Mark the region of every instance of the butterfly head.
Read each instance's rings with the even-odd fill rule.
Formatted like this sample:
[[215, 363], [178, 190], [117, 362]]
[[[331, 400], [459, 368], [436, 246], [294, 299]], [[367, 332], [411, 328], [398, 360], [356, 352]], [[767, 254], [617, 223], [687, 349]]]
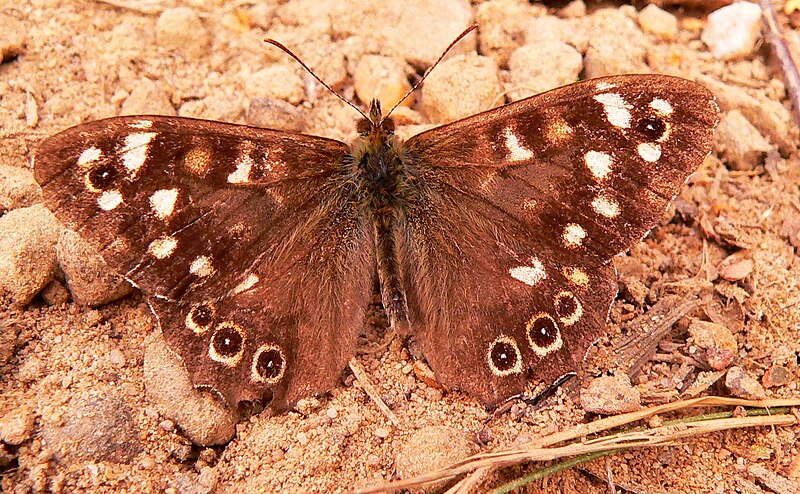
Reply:
[[383, 118], [379, 99], [373, 99], [370, 106], [369, 116], [360, 120], [357, 125], [357, 132], [363, 137], [372, 136], [384, 140], [393, 135], [395, 128], [393, 120], [387, 116]]

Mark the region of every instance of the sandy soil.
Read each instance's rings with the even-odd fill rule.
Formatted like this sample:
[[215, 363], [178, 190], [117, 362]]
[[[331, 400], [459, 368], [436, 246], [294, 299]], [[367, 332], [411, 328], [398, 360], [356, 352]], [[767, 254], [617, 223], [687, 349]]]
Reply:
[[[798, 312], [800, 181], [796, 142], [780, 72], [764, 46], [739, 60], [717, 61], [700, 40], [706, 16], [676, 13], [679, 27], [674, 37], [643, 31], [636, 9], [610, 7], [630, 24], [619, 32], [619, 19], [573, 4], [558, 11], [511, 0], [468, 3], [440, 0], [409, 7], [358, 0], [265, 2], [187, 1], [192, 15], [159, 26], [159, 13], [175, 3], [120, 1], [133, 9], [87, 0], [1, 0], [5, 62], [0, 67], [1, 164], [29, 171], [35, 145], [46, 136], [74, 124], [122, 113], [162, 112], [238, 122], [262, 123], [346, 140], [354, 135], [355, 113], [312, 82], [291, 59], [261, 42], [269, 35], [289, 46], [327, 82], [356, 101], [355, 75], [362, 54], [384, 55], [394, 61], [367, 74], [390, 79], [382, 94], [400, 94], [466, 25], [478, 22], [477, 51], [488, 57], [467, 80], [479, 80], [492, 105], [503, 102], [504, 91], [537, 85], [512, 75], [510, 53], [535, 37], [530, 19], [558, 15], [583, 28], [555, 34], [585, 57], [577, 69], [583, 77], [604, 67], [672, 73], [698, 79], [719, 94], [725, 115], [736, 109], [751, 125], [743, 130], [737, 115], [719, 147], [692, 178], [659, 227], [629, 252], [616, 259], [621, 289], [608, 324], [609, 336], [587, 362], [582, 377], [602, 375], [613, 362], [614, 347], [641, 329], [635, 319], [670, 294], [688, 295], [704, 287], [702, 302], [677, 322], [633, 381], [644, 405], [673, 400], [711, 370], [708, 353], [689, 329], [693, 320], [713, 321], [726, 329], [736, 343], [723, 370], [734, 365], [765, 384], [767, 397], [799, 398], [800, 316]], [[594, 418], [564, 389], [536, 407], [518, 403], [494, 415], [466, 395], [447, 392], [429, 380], [411, 348], [388, 332], [380, 316], [366, 329], [357, 360], [399, 421], [399, 428], [390, 424], [348, 369], [336, 388], [281, 416], [250, 409], [236, 426], [234, 440], [207, 448], [195, 445], [145, 392], [144, 353], [153, 329], [144, 299], [136, 294], [93, 310], [54, 295], [20, 307], [8, 295], [3, 301], [0, 379], [0, 485], [4, 492], [339, 492], [387, 481], [480, 451], [526, 441]], [[752, 474], [752, 464], [800, 483], [799, 426], [713, 434], [673, 446], [616, 455], [532, 484], [526, 491], [609, 493], [609, 477], [620, 492], [782, 492]], [[473, 94], [422, 95], [439, 106], [434, 118], [419, 97], [397, 113], [403, 136], [451, 115], [470, 102], [485, 105], [476, 82]], [[489, 475], [477, 489], [479, 493], [532, 469], [528, 465]], [[700, 389], [705, 393], [731, 394], [722, 372]], [[746, 141], [748, 152], [734, 158], [730, 149], [734, 140]], [[473, 37], [455, 50], [471, 54], [477, 43]], [[616, 40], [618, 51], [603, 55], [604, 40]], [[776, 367], [789, 372], [772, 383]]]

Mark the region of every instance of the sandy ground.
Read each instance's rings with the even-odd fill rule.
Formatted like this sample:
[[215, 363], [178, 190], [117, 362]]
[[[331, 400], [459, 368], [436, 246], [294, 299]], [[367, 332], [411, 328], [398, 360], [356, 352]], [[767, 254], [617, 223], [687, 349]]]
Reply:
[[[450, 83], [443, 93], [420, 93], [397, 113], [401, 135], [503, 102], [506, 91], [552, 85], [616, 70], [666, 72], [699, 80], [717, 92], [729, 129], [654, 232], [616, 260], [621, 291], [611, 311], [608, 334], [582, 370], [582, 377], [603, 375], [618, 344], [641, 329], [636, 318], [670, 295], [686, 295], [704, 287], [704, 300], [677, 322], [633, 381], [644, 405], [674, 400], [694, 384], [708, 394], [744, 393], [713, 372], [716, 356], [690, 327], [696, 319], [717, 323], [733, 346], [720, 368], [737, 367], [766, 386], [766, 397], [797, 398], [800, 325], [798, 313], [800, 181], [796, 143], [781, 75], [764, 45], [739, 60], [717, 61], [699, 39], [706, 20], [704, 13], [678, 14], [675, 33], [660, 33], [632, 7], [615, 8], [610, 16], [574, 3], [559, 11], [510, 0], [469, 4], [458, 1], [415, 2], [413, 7], [357, 0], [341, 2], [189, 1], [189, 14], [159, 21], [160, 12], [174, 4], [130, 1], [131, 9], [93, 1], [35, 0], [25, 2], [1, 1], [4, 26], [0, 81], [1, 165], [28, 171], [38, 141], [70, 125], [122, 113], [165, 113], [274, 126], [348, 140], [354, 136], [355, 113], [313, 82], [291, 59], [260, 41], [271, 35], [296, 51], [326, 81], [354, 101], [383, 77], [382, 96], [401, 94], [463, 28], [476, 21], [479, 35], [458, 46], [455, 54], [478, 52], [489, 59], [468, 65], [474, 72], [454, 72], [470, 83]], [[565, 389], [535, 407], [518, 403], [494, 415], [468, 396], [443, 390], [428, 378], [413, 349], [389, 333], [378, 314], [365, 329], [357, 360], [400, 423], [392, 426], [348, 369], [331, 392], [306, 401], [298, 410], [276, 416], [257, 408], [248, 410], [235, 426], [235, 438], [221, 445], [200, 447], [187, 438], [184, 425], [147, 394], [143, 362], [154, 331], [144, 299], [139, 292], [93, 310], [67, 299], [59, 283], [23, 306], [8, 296], [4, 299], [0, 370], [0, 487], [5, 492], [342, 492], [424, 471], [475, 452], [516, 444], [592, 419]], [[620, 493], [782, 492], [752, 474], [752, 464], [800, 483], [799, 426], [712, 434], [681, 444], [612, 456], [531, 484], [526, 492], [609, 492], [609, 477]], [[512, 52], [540, 36], [563, 40], [579, 54], [575, 73], [540, 50], [516, 69]], [[530, 471], [527, 465], [486, 476], [476, 493]], [[364, 53], [389, 57], [362, 77], [358, 71]], [[553, 32], [531, 27], [533, 19], [546, 17], [575, 24], [554, 23]], [[744, 142], [746, 150], [735, 156], [732, 143]]]

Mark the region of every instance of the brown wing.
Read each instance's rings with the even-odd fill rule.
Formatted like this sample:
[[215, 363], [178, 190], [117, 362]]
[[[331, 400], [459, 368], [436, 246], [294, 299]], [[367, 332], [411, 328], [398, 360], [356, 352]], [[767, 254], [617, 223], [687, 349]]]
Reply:
[[110, 266], [146, 292], [169, 345], [184, 359], [195, 385], [211, 386], [232, 402], [258, 398], [269, 391], [274, 394], [273, 407], [283, 407], [308, 393], [329, 388], [352, 355], [371, 292], [374, 257], [368, 228], [354, 210], [346, 187], [340, 186], [348, 147], [336, 140], [192, 119], [160, 117], [119, 117], [74, 127], [43, 141], [36, 154], [35, 175], [42, 187], [46, 205], [67, 225], [95, 245]]
[[420, 134], [406, 142], [406, 160], [419, 169], [422, 197], [409, 211], [399, 239], [408, 255], [402, 264], [412, 332], [442, 383], [469, 391], [490, 404], [523, 390], [530, 377], [550, 380], [575, 369], [575, 363], [603, 331], [609, 306], [616, 292], [616, 280], [609, 260], [645, 235], [655, 225], [669, 201], [710, 150], [718, 111], [712, 94], [695, 83], [664, 75], [614, 76], [564, 87]]

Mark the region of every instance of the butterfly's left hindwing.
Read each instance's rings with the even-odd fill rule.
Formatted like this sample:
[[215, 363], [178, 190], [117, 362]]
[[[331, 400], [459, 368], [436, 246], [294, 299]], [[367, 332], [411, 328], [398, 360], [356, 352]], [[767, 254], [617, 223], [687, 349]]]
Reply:
[[65, 225], [77, 231], [101, 253], [111, 268], [123, 275], [147, 294], [167, 342], [183, 359], [195, 385], [213, 387], [232, 403], [272, 393], [275, 408], [282, 408], [308, 394], [330, 388], [353, 353], [371, 292], [374, 263], [370, 226], [366, 224], [346, 186], [343, 164], [348, 152], [346, 145], [329, 139], [206, 121], [155, 116], [111, 118], [71, 128], [44, 141], [36, 152], [35, 173], [47, 205]]
[[646, 234], [657, 222], [668, 203], [710, 150], [718, 112], [712, 93], [697, 84], [665, 75], [613, 76], [570, 85], [422, 133], [406, 142], [404, 160], [419, 174], [420, 199], [408, 209], [398, 235], [406, 256], [401, 268], [409, 302], [410, 328], [441, 382], [465, 390], [490, 404], [523, 390], [530, 377], [548, 381], [576, 369], [575, 362], [602, 333], [610, 304], [617, 290], [610, 259]]

